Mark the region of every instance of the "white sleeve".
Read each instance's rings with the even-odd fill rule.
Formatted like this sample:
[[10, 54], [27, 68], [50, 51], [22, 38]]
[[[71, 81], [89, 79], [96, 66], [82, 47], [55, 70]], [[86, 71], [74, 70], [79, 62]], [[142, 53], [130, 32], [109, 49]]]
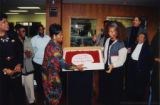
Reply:
[[28, 45], [30, 50], [32, 54], [32, 56], [34, 56], [34, 52], [31, 41], [29, 39], [28, 41]]
[[119, 54], [118, 58], [116, 62], [112, 62], [115, 69], [116, 68], [123, 66], [124, 62], [125, 63], [127, 55], [127, 49], [125, 48], [121, 48], [123, 49], [120, 49], [118, 53], [119, 53]]
[[34, 54], [36, 53], [36, 48], [35, 41], [36, 43], [35, 38], [34, 36], [31, 40], [31, 42]]

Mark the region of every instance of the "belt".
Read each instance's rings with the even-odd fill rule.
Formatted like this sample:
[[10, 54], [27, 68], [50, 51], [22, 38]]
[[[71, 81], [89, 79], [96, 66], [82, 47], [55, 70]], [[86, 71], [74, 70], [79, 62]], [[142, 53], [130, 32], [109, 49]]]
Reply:
[[6, 60], [9, 61], [13, 60], [13, 57], [8, 57], [10, 56], [6, 57]]

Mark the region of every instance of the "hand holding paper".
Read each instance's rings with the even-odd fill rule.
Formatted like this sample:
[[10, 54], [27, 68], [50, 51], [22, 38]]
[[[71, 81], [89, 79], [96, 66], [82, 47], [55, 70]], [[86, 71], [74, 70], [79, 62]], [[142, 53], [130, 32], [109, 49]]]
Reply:
[[83, 70], [87, 67], [83, 67], [83, 64], [79, 64], [81, 65], [77, 65], [76, 68], [80, 71], [85, 71]]

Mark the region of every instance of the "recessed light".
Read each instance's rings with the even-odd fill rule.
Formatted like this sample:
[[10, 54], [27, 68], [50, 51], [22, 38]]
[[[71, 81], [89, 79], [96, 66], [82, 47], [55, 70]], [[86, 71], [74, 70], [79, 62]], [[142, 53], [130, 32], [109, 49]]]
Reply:
[[23, 9], [40, 9], [40, 7], [18, 7], [16, 8]]
[[33, 13], [36, 14], [47, 14], [45, 13]]
[[18, 13], [13, 13], [7, 12], [9, 13], [4, 13], [8, 15], [13, 14], [13, 15], [16, 14], [20, 14]]
[[28, 10], [8, 10], [11, 12], [28, 12]]

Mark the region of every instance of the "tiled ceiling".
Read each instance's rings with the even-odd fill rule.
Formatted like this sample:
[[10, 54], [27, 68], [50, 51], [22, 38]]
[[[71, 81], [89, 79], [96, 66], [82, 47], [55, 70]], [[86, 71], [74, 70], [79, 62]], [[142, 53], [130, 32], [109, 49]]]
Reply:
[[127, 5], [135, 5], [150, 6], [158, 6], [159, 5], [160, 7], [160, 0], [65, 0], [62, 2], [67, 3], [82, 3], [97, 4], [109, 4], [124, 5], [124, 4]]
[[34, 6], [38, 6], [42, 9], [38, 10], [29, 10], [29, 13], [40, 12], [45, 12], [46, 8], [46, 0], [0, 0], [1, 3], [0, 8], [4, 10], [2, 11], [8, 12], [8, 10], [17, 10], [18, 8], [16, 7], [21, 6], [31, 6], [29, 7]]
[[[123, 5], [136, 5], [140, 6], [138, 5], [147, 6], [160, 6], [160, 0], [63, 0], [63, 3], [74, 3], [89, 4], [108, 4]], [[46, 6], [46, 0], [0, 0], [0, 8], [1, 12], [2, 10], [6, 12], [8, 12], [8, 10], [15, 9], [13, 10], [17, 9], [17, 6], [38, 6], [42, 9], [38, 10], [29, 10], [29, 13], [40, 12], [45, 12]]]

